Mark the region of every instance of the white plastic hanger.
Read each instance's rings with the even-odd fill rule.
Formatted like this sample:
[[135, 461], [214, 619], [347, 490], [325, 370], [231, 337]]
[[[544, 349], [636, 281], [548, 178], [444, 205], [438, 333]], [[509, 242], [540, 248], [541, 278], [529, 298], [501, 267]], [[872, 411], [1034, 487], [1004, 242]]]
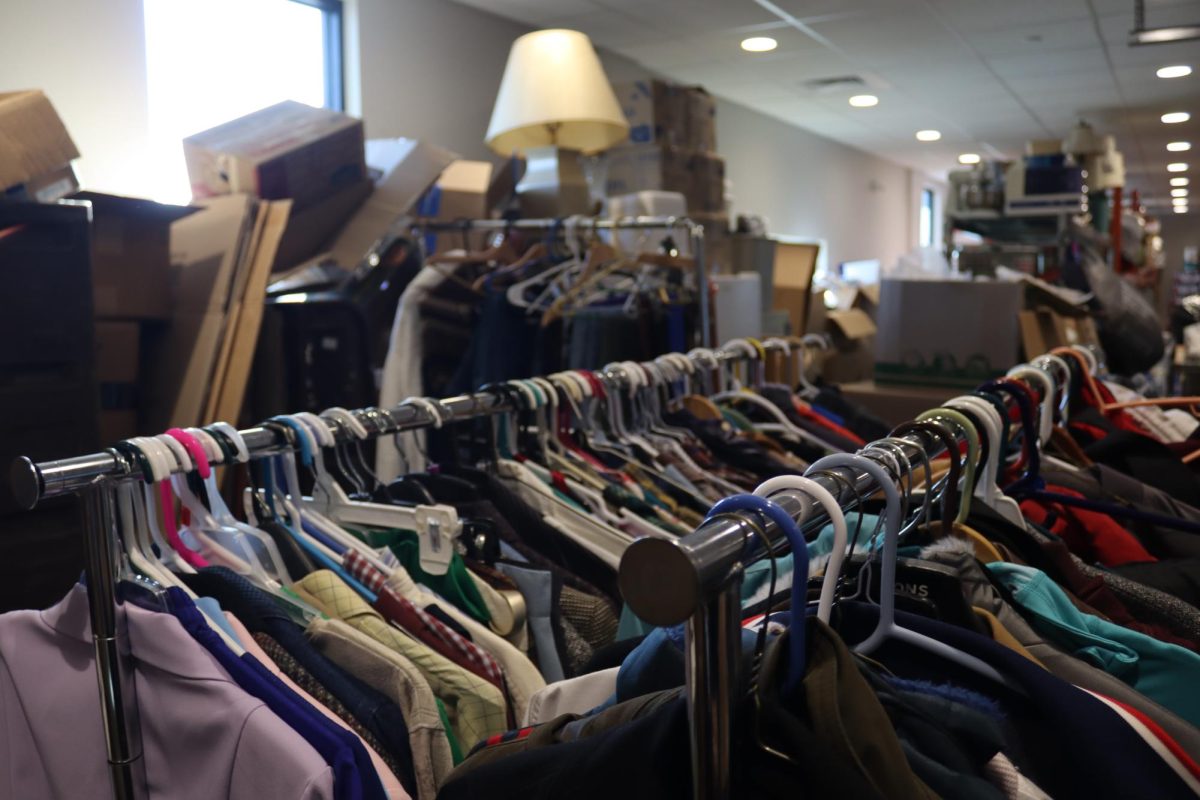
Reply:
[[1038, 444], [1039, 448], [1044, 448], [1052, 434], [1056, 396], [1055, 382], [1052, 376], [1044, 369], [1026, 364], [1016, 366], [1008, 371], [1007, 376], [1023, 379], [1028, 383], [1031, 378], [1039, 384], [1041, 396], [1039, 419]]
[[1031, 362], [1034, 366], [1044, 369], [1052, 374], [1056, 388], [1055, 392], [1060, 423], [1065, 426], [1069, 418], [1070, 386], [1071, 373], [1069, 365], [1062, 357], [1051, 354], [1045, 354], [1035, 359]]
[[[155, 495], [155, 490], [160, 483], [169, 479], [174, 461], [174, 456], [161, 441], [151, 437], [136, 437], [128, 441], [143, 451], [151, 465], [154, 476], [154, 484], [143, 484], [143, 495], [146, 523], [145, 531], [151, 536], [150, 541], [161, 554], [161, 560], [169, 570], [187, 574], [196, 572], [170, 544], [159, 528], [158, 517], [158, 501]], [[172, 513], [170, 509], [162, 508], [162, 514]]]
[[900, 626], [895, 622], [895, 580], [901, 520], [901, 505], [899, 493], [891, 478], [878, 463], [862, 456], [842, 453], [823, 457], [810, 466], [805, 475], [831, 469], [846, 468], [865, 472], [872, 477], [885, 494], [886, 504], [884, 515], [884, 545], [882, 557], [881, 595], [879, 605], [879, 622], [868, 638], [854, 647], [854, 651], [867, 656], [888, 639], [895, 639], [924, 650], [1013, 688], [1013, 684], [993, 667], [975, 656], [958, 650], [944, 642]]
[[[420, 562], [426, 572], [433, 575], [444, 575], [448, 569], [454, 552], [453, 543], [461, 531], [461, 523], [455, 508], [445, 505], [419, 505], [411, 507], [351, 500], [345, 491], [327, 471], [321, 470], [314, 478], [313, 495], [300, 500], [299, 507], [314, 509], [329, 520], [340, 525], [412, 530], [418, 534]], [[435, 410], [431, 414], [439, 426], [441, 418]], [[410, 398], [403, 403], [419, 405], [418, 401]], [[358, 428], [365, 438], [366, 430], [357, 422]], [[355, 427], [347, 423], [346, 427], [355, 433]], [[294, 473], [294, 460], [289, 460]], [[289, 508], [299, 510], [296, 506], [289, 504]]]
[[814, 480], [801, 476], [785, 475], [772, 478], [761, 484], [753, 491], [756, 495], [767, 498], [784, 491], [797, 494], [805, 509], [800, 519], [807, 518], [813, 499], [822, 506], [829, 517], [834, 529], [834, 543], [822, 582], [817, 611], [818, 619], [826, 623], [830, 621], [837, 580], [840, 575], [848, 541], [848, 531], [844, 513], [836, 500], [830, 492]]
[[947, 408], [966, 409], [976, 416], [983, 425], [988, 447], [987, 458], [982, 474], [977, 477], [974, 491], [975, 495], [1003, 517], [1026, 531], [1026, 524], [1018, 503], [1012, 498], [1006, 496], [998, 485], [1001, 458], [1005, 445], [1003, 441], [1003, 423], [994, 407], [981, 397], [963, 396], [952, 399], [944, 404]]

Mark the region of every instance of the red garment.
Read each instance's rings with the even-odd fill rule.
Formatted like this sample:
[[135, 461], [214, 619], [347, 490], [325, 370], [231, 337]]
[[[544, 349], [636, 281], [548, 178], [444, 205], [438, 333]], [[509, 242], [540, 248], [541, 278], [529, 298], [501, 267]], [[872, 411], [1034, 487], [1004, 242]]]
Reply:
[[[1089, 563], [1100, 563], [1110, 567], [1132, 563], [1158, 561], [1145, 548], [1135, 536], [1106, 514], [1056, 503], [1037, 500], [1026, 500], [1021, 503], [1021, 511], [1031, 521], [1045, 527], [1064, 541], [1070, 550]], [[1083, 499], [1080, 493], [1059, 486], [1047, 485], [1047, 490]]]
[[865, 440], [856, 434], [825, 416], [815, 411], [807, 404], [793, 396], [793, 409], [806, 420], [821, 426], [829, 431], [849, 440], [860, 447], [866, 444]]
[[343, 567], [378, 596], [373, 607], [381, 614], [416, 639], [455, 663], [505, 691], [502, 669], [492, 656], [428, 613], [397, 593], [387, 585], [385, 576], [364, 557], [350, 548], [343, 556]]

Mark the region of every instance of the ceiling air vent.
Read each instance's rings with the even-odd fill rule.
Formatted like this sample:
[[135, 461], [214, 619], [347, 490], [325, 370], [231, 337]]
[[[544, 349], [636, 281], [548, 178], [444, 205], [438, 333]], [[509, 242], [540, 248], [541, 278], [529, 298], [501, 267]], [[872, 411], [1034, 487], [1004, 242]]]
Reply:
[[828, 95], [845, 93], [866, 87], [867, 83], [862, 77], [854, 75], [814, 79], [801, 82], [801, 86], [813, 94]]

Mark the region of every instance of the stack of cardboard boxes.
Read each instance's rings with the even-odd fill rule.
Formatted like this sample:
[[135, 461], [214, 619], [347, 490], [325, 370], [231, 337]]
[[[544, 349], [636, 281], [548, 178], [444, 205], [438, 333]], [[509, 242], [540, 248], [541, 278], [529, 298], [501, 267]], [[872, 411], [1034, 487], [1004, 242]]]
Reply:
[[606, 191], [610, 197], [646, 190], [674, 191], [685, 195], [689, 217], [715, 229], [728, 228], [724, 197], [725, 163], [716, 153], [715, 99], [701, 88], [681, 86], [658, 80], [646, 80], [615, 85], [614, 91], [630, 124], [629, 143], [607, 151]]

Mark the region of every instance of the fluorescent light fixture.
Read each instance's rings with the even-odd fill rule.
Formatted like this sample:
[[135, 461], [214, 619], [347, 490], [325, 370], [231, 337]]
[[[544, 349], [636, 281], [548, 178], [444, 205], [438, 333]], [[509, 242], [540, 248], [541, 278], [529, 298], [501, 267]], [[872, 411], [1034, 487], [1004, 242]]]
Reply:
[[773, 38], [764, 36], [748, 37], [741, 41], [741, 47], [744, 51], [758, 53], [771, 51], [776, 49], [778, 45], [777, 41]]
[[1173, 26], [1142, 29], [1131, 31], [1128, 43], [1132, 46], [1168, 43], [1200, 39], [1200, 25], [1179, 25]]
[[1173, 187], [1183, 187], [1189, 185], [1189, 179], [1186, 177], [1175, 177], [1170, 179], [1170, 185]]
[[1171, 190], [1171, 196], [1174, 198], [1183, 198], [1188, 196], [1188, 188], [1176, 188]]
[[1172, 198], [1172, 205], [1179, 206], [1187, 206], [1189, 203], [1187, 198]]
[[977, 164], [981, 161], [980, 155], [976, 153], [963, 153], [958, 156], [958, 160], [960, 164], [970, 165]]
[[1167, 165], [1168, 172], [1184, 172], [1188, 170], [1188, 164], [1183, 162], [1174, 162]]
[[849, 104], [854, 107], [860, 108], [864, 108], [876, 106], [879, 101], [877, 96], [867, 94], [865, 95], [857, 95], [849, 97]]
[[933, 142], [941, 139], [941, 132], [937, 130], [929, 129], [917, 131], [915, 135], [917, 140], [924, 142]]
[[1173, 208], [1175, 214], [1183, 214], [1188, 212], [1188, 206], [1177, 206]]
[[1183, 152], [1191, 149], [1191, 143], [1186, 141], [1178, 141], [1176, 142], [1171, 142], [1166, 145], [1166, 149], [1171, 152]]
[[1162, 115], [1160, 119], [1164, 124], [1176, 124], [1186, 122], [1190, 120], [1190, 113], [1188, 112], [1178, 111], [1180, 112], [1170, 112]]
[[1157, 77], [1165, 79], [1184, 77], [1190, 75], [1193, 71], [1191, 66], [1183, 65], [1173, 65], [1159, 68], [1156, 72]]

